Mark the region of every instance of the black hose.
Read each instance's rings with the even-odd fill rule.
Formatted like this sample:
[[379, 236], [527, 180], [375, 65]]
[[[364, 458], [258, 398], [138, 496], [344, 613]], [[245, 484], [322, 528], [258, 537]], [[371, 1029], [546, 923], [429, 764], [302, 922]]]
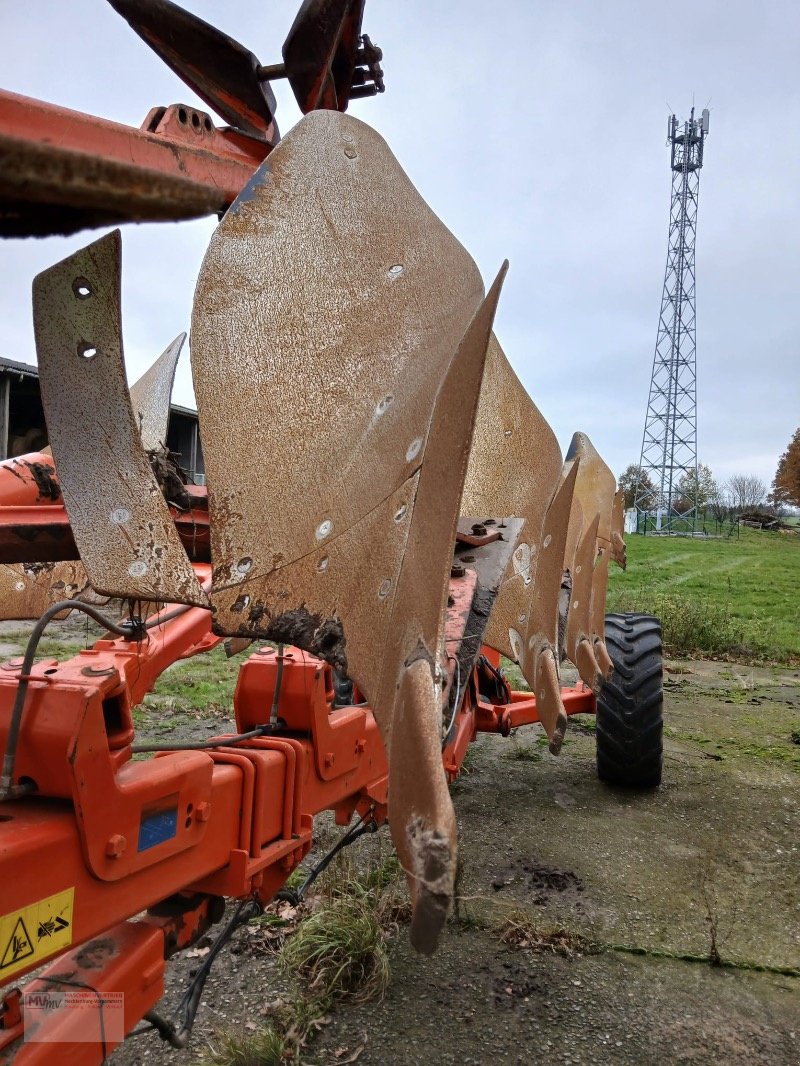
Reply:
[[176, 1048], [185, 1048], [188, 1043], [204, 987], [212, 966], [219, 953], [238, 927], [262, 912], [263, 907], [255, 900], [251, 899], [241, 902], [232, 916], [213, 944], [208, 954], [194, 976], [179, 1004], [176, 1013], [180, 1016], [177, 1022], [171, 1022], [161, 1017], [154, 1011], [150, 1011], [145, 1014], [145, 1020], [158, 1031], [161, 1038]]
[[278, 713], [283, 672], [284, 662], [284, 645], [279, 642], [277, 650], [277, 663], [276, 680], [270, 716], [270, 725], [276, 727], [278, 723]]
[[271, 725], [263, 725], [248, 732], [224, 739], [200, 742], [192, 742], [163, 745], [150, 744], [144, 745], [134, 745], [131, 750], [135, 754], [168, 751], [202, 750], [233, 746], [248, 740], [271, 732]]

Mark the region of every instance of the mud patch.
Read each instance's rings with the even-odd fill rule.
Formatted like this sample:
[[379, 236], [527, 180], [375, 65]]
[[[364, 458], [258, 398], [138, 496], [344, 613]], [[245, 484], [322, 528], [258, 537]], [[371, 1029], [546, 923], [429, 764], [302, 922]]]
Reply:
[[579, 900], [586, 889], [582, 879], [573, 872], [524, 860], [519, 860], [495, 874], [490, 884], [495, 891], [500, 891], [509, 886], [523, 884], [531, 894], [528, 901], [537, 906], [546, 906], [553, 898]]
[[190, 510], [193, 501], [184, 487], [189, 481], [188, 474], [179, 466], [177, 454], [163, 446], [156, 449], [147, 450], [147, 455], [153, 474], [167, 503], [172, 505], [183, 511]]
[[30, 471], [39, 491], [39, 499], [45, 499], [55, 502], [61, 498], [61, 490], [53, 467], [47, 464], [38, 462], [25, 462], [24, 464]]
[[[320, 615], [309, 612], [305, 607], [301, 607], [272, 618], [266, 626], [259, 627], [265, 639], [297, 647], [306, 650], [327, 662], [343, 673], [347, 674], [347, 660], [345, 650], [346, 640], [341, 622], [336, 616], [323, 620]], [[263, 607], [259, 604], [255, 604], [250, 613], [251, 623], [256, 627], [261, 620], [261, 616], [256, 622], [253, 617], [260, 607], [263, 615]]]
[[492, 978], [490, 987], [492, 1005], [498, 1010], [513, 1010], [519, 1006], [528, 1004], [532, 997], [546, 996], [550, 990], [545, 982], [526, 973], [519, 967], [509, 962], [502, 963], [503, 973]]
[[506, 1011], [521, 1007], [529, 1009], [530, 1000], [539, 1000], [550, 995], [552, 987], [539, 973], [533, 974], [519, 961], [507, 959], [491, 965], [484, 963], [470, 968], [469, 972], [451, 980], [441, 982], [434, 997], [434, 1001], [451, 1010], [453, 1003], [461, 1001], [470, 1002], [482, 1001], [491, 1008]]

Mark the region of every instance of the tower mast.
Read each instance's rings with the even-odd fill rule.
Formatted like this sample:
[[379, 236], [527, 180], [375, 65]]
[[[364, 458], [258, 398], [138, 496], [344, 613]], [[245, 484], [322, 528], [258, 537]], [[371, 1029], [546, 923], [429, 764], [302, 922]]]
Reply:
[[688, 521], [693, 529], [697, 515], [697, 439], [695, 305], [695, 246], [699, 189], [699, 172], [703, 164], [704, 141], [709, 129], [709, 112], [705, 108], [698, 120], [692, 107], [690, 118], [680, 126], [675, 114], [668, 118], [667, 142], [670, 146], [672, 176], [668, 252], [646, 418], [640, 460], [641, 479], [637, 487], [635, 503], [637, 511], [654, 515], [656, 530], [670, 532], [678, 521], [685, 530]]

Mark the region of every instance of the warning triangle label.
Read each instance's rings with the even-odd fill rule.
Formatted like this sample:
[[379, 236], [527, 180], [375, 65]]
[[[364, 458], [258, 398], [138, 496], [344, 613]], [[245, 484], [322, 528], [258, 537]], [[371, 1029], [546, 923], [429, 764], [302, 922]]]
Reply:
[[0, 960], [0, 970], [13, 965], [34, 954], [34, 948], [23, 919], [19, 917], [14, 927], [6, 947]]

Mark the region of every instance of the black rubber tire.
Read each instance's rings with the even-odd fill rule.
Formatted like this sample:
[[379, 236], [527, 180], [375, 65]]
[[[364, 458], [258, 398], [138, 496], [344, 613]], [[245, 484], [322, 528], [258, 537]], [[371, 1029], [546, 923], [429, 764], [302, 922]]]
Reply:
[[608, 784], [652, 789], [661, 783], [663, 756], [663, 670], [661, 624], [657, 618], [644, 614], [607, 614], [605, 622], [605, 642], [615, 668], [610, 680], [604, 683], [596, 703], [597, 770], [599, 778]]

